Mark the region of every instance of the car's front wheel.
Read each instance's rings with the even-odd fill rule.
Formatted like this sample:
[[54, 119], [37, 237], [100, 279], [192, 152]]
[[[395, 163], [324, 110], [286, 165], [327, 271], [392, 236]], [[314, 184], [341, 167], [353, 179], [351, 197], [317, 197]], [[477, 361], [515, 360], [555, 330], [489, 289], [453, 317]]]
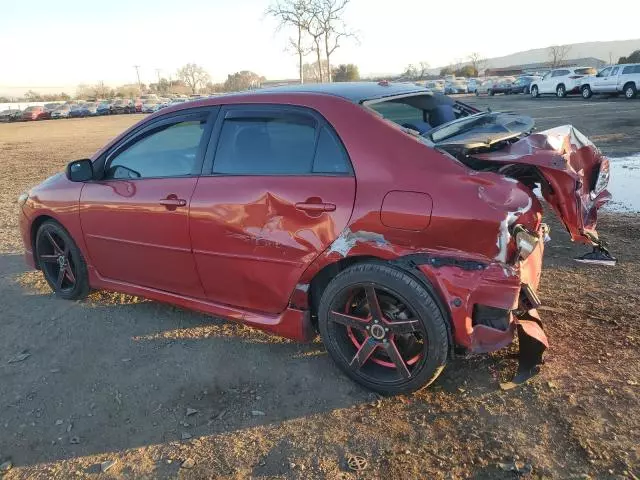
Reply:
[[352, 266], [338, 274], [325, 289], [319, 304], [318, 321], [322, 339], [330, 355], [340, 368], [355, 381], [368, 388], [384, 394], [398, 394], [409, 393], [427, 386], [434, 381], [445, 367], [449, 348], [447, 325], [442, 313], [431, 294], [412, 276], [391, 266], [379, 263], [366, 263]]
[[539, 91], [537, 85], [533, 85], [530, 90], [530, 93], [533, 98], [537, 98], [539, 95]]
[[592, 97], [593, 93], [589, 85], [584, 85], [581, 90], [582, 96], [584, 99], [588, 99]]
[[61, 225], [54, 221], [45, 221], [39, 228], [36, 235], [35, 244], [36, 261], [43, 273], [45, 279], [56, 295], [62, 298], [73, 300], [83, 298], [88, 294], [90, 290], [86, 263], [81, 252], [69, 234]]

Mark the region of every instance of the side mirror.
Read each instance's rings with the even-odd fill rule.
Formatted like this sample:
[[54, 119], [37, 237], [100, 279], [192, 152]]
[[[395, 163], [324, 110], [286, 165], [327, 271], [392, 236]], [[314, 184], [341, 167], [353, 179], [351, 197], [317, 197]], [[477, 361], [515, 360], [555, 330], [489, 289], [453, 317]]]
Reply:
[[68, 179], [74, 182], [83, 182], [91, 180], [93, 177], [93, 165], [90, 159], [81, 159], [69, 163], [66, 168], [66, 175]]

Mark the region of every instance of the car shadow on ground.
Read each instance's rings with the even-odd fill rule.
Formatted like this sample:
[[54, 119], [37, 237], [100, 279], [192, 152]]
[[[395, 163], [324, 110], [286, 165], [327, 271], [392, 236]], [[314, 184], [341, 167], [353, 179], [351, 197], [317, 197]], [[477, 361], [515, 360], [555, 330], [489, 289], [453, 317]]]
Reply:
[[[26, 271], [21, 255], [4, 255], [0, 257], [0, 299], [3, 306], [3, 334], [0, 338], [0, 453], [13, 459], [16, 466], [55, 461], [219, 434], [311, 416], [374, 401], [378, 398], [347, 379], [332, 363], [319, 340], [302, 345], [240, 325], [127, 295], [98, 292], [85, 301], [73, 302], [53, 298], [39, 272]], [[458, 395], [484, 395], [498, 388], [499, 380], [496, 371], [506, 366], [515, 368], [515, 362], [502, 354], [452, 361], [434, 387], [453, 402]]]

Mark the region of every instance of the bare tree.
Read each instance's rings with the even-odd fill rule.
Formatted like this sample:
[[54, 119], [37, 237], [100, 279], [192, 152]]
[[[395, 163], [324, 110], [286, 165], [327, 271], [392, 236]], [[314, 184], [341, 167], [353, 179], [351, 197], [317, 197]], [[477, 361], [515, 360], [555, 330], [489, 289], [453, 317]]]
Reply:
[[486, 67], [486, 60], [477, 52], [472, 52], [468, 57], [471, 65], [475, 71], [475, 75], [479, 75], [481, 70], [484, 70]]
[[289, 38], [289, 43], [298, 57], [299, 73], [300, 83], [304, 83], [303, 57], [310, 53], [311, 49], [305, 43], [305, 33], [308, 29], [309, 24], [312, 12], [310, 0], [278, 0], [266, 10], [266, 14], [278, 19], [279, 23], [278, 30], [288, 25], [296, 29], [296, 36]]
[[314, 13], [323, 31], [325, 56], [327, 61], [327, 73], [328, 81], [331, 82], [331, 64], [330, 60], [331, 56], [340, 46], [340, 38], [355, 36], [353, 33], [348, 31], [342, 19], [343, 12], [351, 0], [314, 0]]
[[428, 75], [428, 70], [430, 66], [428, 62], [424, 61], [420, 61], [422, 62], [419, 62], [419, 78], [422, 79]]
[[555, 68], [563, 65], [566, 60], [571, 47], [567, 45], [557, 45], [549, 47], [549, 57], [551, 61], [551, 68]]
[[307, 27], [307, 31], [313, 43], [312, 49], [316, 54], [316, 61], [318, 66], [319, 78], [321, 84], [324, 80], [324, 72], [321, 55], [321, 44], [325, 31], [324, 26], [321, 20], [319, 6], [319, 2], [314, 2], [311, 6], [311, 17]]
[[203, 87], [210, 80], [210, 76], [203, 67], [193, 63], [189, 63], [177, 70], [177, 75], [192, 91], [192, 93], [197, 93], [198, 89]]

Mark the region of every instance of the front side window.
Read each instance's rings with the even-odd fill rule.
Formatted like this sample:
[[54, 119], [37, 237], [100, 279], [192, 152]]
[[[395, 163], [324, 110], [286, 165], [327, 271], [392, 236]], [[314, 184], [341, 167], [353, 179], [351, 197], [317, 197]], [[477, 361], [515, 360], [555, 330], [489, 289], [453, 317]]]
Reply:
[[109, 162], [105, 174], [105, 179], [131, 179], [187, 176], [193, 174], [196, 168], [199, 146], [203, 135], [206, 119], [198, 119], [166, 124], [153, 130], [118, 153]]
[[611, 70], [611, 67], [609, 67], [599, 72], [598, 76], [601, 77], [607, 77], [609, 74]]
[[611, 75], [613, 76], [617, 75], [618, 71], [619, 71], [619, 67], [616, 67], [612, 70]]

